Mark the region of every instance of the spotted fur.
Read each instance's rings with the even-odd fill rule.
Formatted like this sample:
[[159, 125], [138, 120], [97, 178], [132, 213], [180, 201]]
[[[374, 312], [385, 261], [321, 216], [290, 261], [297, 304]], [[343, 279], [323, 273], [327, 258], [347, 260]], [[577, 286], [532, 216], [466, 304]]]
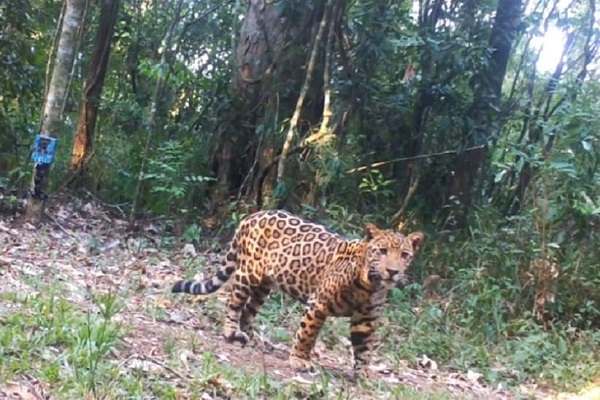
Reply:
[[387, 290], [402, 280], [405, 271], [424, 240], [423, 232], [414, 232], [406, 236], [397, 231], [380, 229], [373, 224], [366, 224], [363, 240], [350, 240], [328, 230], [324, 226], [306, 221], [282, 210], [259, 211], [245, 218], [238, 226], [222, 264], [215, 276], [203, 281], [177, 281], [172, 288], [173, 293], [183, 292], [198, 295], [213, 293], [233, 276], [233, 285], [229, 296], [223, 334], [227, 341], [246, 344], [252, 335], [252, 325], [257, 312], [273, 289], [277, 288], [306, 305], [290, 356], [291, 365], [300, 371], [311, 368], [310, 355], [320, 331], [327, 317], [350, 317], [352, 343], [355, 362], [354, 369], [355, 376], [366, 376], [370, 359], [374, 332], [387, 297]]

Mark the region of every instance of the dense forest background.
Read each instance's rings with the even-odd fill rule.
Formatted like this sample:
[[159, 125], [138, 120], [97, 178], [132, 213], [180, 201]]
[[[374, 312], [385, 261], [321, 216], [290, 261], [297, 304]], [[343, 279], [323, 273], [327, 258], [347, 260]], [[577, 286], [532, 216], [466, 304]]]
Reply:
[[[427, 231], [427, 244], [412, 270], [412, 285], [396, 295], [402, 302], [418, 299], [425, 308], [420, 318], [408, 313], [398, 324], [413, 329], [399, 358], [426, 352], [456, 368], [488, 366], [487, 377], [521, 381], [532, 377], [569, 384], [593, 378], [600, 370], [600, 88], [598, 77], [600, 33], [595, 1], [566, 0], [423, 0], [415, 1], [353, 0], [221, 1], [205, 0], [10, 0], [0, 3], [0, 187], [17, 198], [30, 188], [32, 169], [28, 154], [39, 130], [58, 138], [58, 151], [49, 180], [49, 196], [67, 189], [93, 196], [132, 222], [159, 217], [169, 231], [188, 243], [233, 227], [244, 215], [261, 208], [282, 207], [349, 234], [359, 232], [364, 221]], [[64, 40], [70, 11], [75, 17], [70, 40]], [[46, 110], [54, 114], [54, 122], [43, 129]], [[511, 368], [491, 368], [500, 356]], [[48, 97], [58, 98], [54, 110], [45, 103]], [[63, 91], [51, 90], [61, 76]]]

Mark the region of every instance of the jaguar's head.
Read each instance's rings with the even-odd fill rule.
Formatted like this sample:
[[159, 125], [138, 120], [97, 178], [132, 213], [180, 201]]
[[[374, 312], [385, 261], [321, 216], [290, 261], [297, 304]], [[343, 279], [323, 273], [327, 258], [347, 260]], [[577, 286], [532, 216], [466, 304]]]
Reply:
[[402, 281], [405, 274], [405, 270], [409, 267], [414, 257], [424, 242], [424, 234], [420, 231], [416, 231], [409, 234], [405, 235], [395, 230], [379, 229], [375, 224], [369, 223], [365, 225], [365, 234], [364, 241], [366, 244], [366, 252], [365, 257], [368, 279], [374, 284], [381, 283], [388, 288], [395, 286]]

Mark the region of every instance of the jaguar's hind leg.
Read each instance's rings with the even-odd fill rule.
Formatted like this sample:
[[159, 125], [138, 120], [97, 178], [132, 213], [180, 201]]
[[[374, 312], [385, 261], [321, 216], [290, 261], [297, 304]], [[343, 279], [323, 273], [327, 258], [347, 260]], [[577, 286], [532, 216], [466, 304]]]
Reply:
[[251, 289], [250, 297], [243, 309], [240, 322], [240, 327], [242, 331], [251, 336], [253, 335], [253, 324], [256, 316], [259, 310], [268, 297], [272, 289], [272, 285], [264, 282], [259, 285]]
[[228, 342], [238, 342], [244, 347], [249, 341], [249, 335], [242, 330], [241, 326], [243, 312], [248, 301], [252, 294], [252, 290], [246, 279], [238, 271], [235, 276], [235, 280], [232, 288], [230, 292], [226, 307], [226, 317], [223, 329], [223, 335]]
[[263, 350], [272, 351], [274, 347], [268, 339], [258, 335], [254, 329], [254, 322], [255, 318], [258, 313], [260, 308], [264, 303], [268, 297], [273, 286], [262, 282], [259, 286], [251, 288], [251, 294], [249, 299], [245, 305], [241, 315], [240, 326], [241, 331], [245, 333], [254, 343], [256, 345]]

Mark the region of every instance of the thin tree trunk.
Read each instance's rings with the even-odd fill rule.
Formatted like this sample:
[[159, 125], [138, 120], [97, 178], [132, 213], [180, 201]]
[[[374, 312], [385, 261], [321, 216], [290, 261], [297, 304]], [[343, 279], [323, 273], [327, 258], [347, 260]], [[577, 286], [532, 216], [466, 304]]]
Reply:
[[101, 6], [101, 12], [99, 26], [96, 36], [88, 79], [84, 91], [84, 100], [81, 105], [77, 129], [73, 146], [71, 168], [75, 175], [83, 176], [88, 162], [91, 157], [91, 152], [100, 99], [110, 55], [112, 39], [119, 9], [119, 0], [103, 0]]
[[[335, 21], [333, 17], [329, 23], [328, 33], [326, 41], [324, 62], [323, 71], [323, 105], [322, 118], [320, 126], [316, 136], [317, 137], [327, 141], [330, 135], [333, 130], [331, 126], [331, 120], [334, 115], [331, 104], [331, 73], [332, 50], [334, 41]], [[320, 171], [317, 170], [314, 176], [311, 177], [307, 189], [301, 195], [303, 199], [302, 203], [314, 206], [317, 198], [317, 193], [319, 189]], [[332, 9], [326, 8], [324, 16], [328, 13], [335, 17], [336, 13], [335, 6], [332, 6]]]
[[[46, 101], [44, 106], [41, 133], [46, 136], [57, 137], [61, 129], [62, 115], [68, 92], [72, 69], [74, 64], [79, 32], [80, 28], [83, 24], [87, 0], [66, 0], [66, 8], [62, 24], [60, 38], [58, 44], [55, 64], [50, 81]], [[28, 204], [26, 218], [35, 221], [41, 220], [43, 214], [50, 170], [50, 165], [34, 165], [31, 194]]]
[[285, 163], [293, 141], [297, 131], [297, 126], [304, 103], [305, 98], [310, 86], [314, 72], [319, 48], [323, 40], [324, 33], [328, 23], [327, 16], [332, 7], [333, 0], [328, 0], [320, 24], [314, 43], [306, 71], [306, 76], [297, 101], [296, 107], [292, 116], [280, 156], [277, 169], [277, 184], [280, 184], [283, 179], [285, 172]]
[[[329, 25], [329, 31], [327, 37], [325, 52], [325, 60], [323, 72], [323, 93], [324, 97], [323, 106], [322, 119], [319, 130], [319, 135], [326, 135], [330, 130], [330, 122], [333, 115], [333, 111], [331, 105], [331, 78], [330, 74], [332, 55], [333, 42], [334, 42], [335, 21], [333, 19]], [[334, 16], [336, 12], [334, 8], [331, 12]], [[326, 9], [325, 16], [328, 10]]]
[[163, 50], [160, 61], [159, 71], [150, 107], [148, 118], [146, 121], [146, 130], [147, 132], [146, 141], [139, 172], [131, 212], [129, 218], [129, 225], [133, 226], [141, 198], [144, 179], [144, 173], [152, 138], [154, 134], [157, 116], [159, 108], [159, 103], [169, 76], [167, 67], [171, 60], [171, 45], [178, 24], [180, 20], [183, 4], [183, 0], [179, 0], [176, 6], [172, 21], [165, 34], [163, 41]]

